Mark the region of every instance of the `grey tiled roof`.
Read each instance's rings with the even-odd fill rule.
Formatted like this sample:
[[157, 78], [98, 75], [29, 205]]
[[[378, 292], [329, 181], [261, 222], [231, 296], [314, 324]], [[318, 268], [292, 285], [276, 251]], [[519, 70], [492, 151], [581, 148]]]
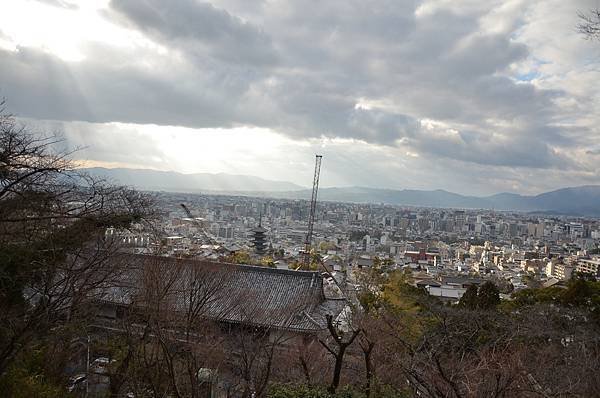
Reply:
[[[171, 299], [171, 307], [174, 311], [186, 313], [196, 301], [198, 313], [202, 316], [220, 321], [301, 331], [313, 331], [326, 329], [325, 315], [330, 314], [336, 317], [346, 305], [345, 300], [325, 298], [323, 291], [323, 278], [319, 272], [287, 270], [263, 267], [161, 257], [136, 255], [125, 257], [124, 266], [128, 269], [130, 285], [114, 288], [106, 292], [105, 300], [117, 304], [133, 304], [143, 306], [144, 298], [170, 283]], [[147, 275], [156, 270], [154, 280]]]

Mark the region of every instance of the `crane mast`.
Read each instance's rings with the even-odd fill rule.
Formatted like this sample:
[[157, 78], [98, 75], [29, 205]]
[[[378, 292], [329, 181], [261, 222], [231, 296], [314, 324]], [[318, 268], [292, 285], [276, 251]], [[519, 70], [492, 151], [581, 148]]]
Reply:
[[205, 241], [212, 245], [216, 245], [218, 243], [213, 239], [212, 239], [204, 229], [203, 225], [193, 216], [191, 212], [185, 204], [181, 203], [180, 205], [184, 210], [186, 214], [191, 220], [198, 228], [199, 232], [202, 236]]
[[305, 242], [305, 246], [303, 264], [304, 269], [308, 269], [310, 264], [310, 252], [312, 241], [313, 230], [315, 218], [318, 189], [322, 156], [323, 155], [316, 155], [315, 163], [315, 167], [313, 181], [313, 186], [311, 198], [307, 233]]

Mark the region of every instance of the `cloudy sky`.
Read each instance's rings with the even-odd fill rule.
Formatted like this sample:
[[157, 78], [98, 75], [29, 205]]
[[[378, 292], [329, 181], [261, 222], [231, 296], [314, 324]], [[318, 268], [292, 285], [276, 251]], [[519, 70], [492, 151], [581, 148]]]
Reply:
[[392, 188], [443, 189], [466, 194], [486, 194], [508, 191], [528, 194], [568, 186], [600, 183], [600, 42], [587, 41], [576, 32], [577, 12], [600, 7], [600, 0], [371, 0], [220, 0], [209, 2], [193, 0], [80, 0], [4, 0], [0, 14], [0, 95], [6, 98], [9, 110], [35, 129], [62, 133], [69, 148], [83, 147], [76, 156], [88, 165], [145, 168], [186, 172], [217, 172], [248, 174], [310, 186], [315, 152], [323, 155], [322, 184], [326, 186], [366, 186]]

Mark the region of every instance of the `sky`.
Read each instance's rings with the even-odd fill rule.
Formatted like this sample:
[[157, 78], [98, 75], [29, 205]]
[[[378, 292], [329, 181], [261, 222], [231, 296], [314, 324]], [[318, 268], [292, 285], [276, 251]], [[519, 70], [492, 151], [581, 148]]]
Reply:
[[245, 174], [311, 186], [315, 154], [323, 155], [321, 186], [363, 186], [397, 189], [443, 189], [464, 194], [484, 195], [502, 192], [533, 194], [569, 186], [600, 184], [600, 42], [587, 40], [577, 32], [578, 14], [600, 6], [600, 0], [386, 0], [376, 1], [354, 0], [218, 0], [210, 2], [191, 0], [4, 0], [0, 20], [0, 96], [6, 98], [6, 108], [33, 130], [61, 134], [66, 150], [79, 149], [73, 156], [84, 166], [124, 167], [193, 172]]

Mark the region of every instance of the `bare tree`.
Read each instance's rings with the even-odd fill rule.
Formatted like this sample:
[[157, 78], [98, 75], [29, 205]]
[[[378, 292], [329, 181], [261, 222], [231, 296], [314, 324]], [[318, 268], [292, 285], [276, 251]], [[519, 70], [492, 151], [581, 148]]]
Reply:
[[595, 40], [600, 40], [600, 9], [592, 9], [587, 13], [579, 12], [578, 15], [580, 19], [580, 22], [577, 26], [577, 30], [582, 34], [588, 39]]
[[[211, 309], [218, 299], [223, 297], [226, 280], [229, 276], [225, 270], [213, 264], [178, 259], [147, 256], [130, 256], [129, 269], [139, 279], [138, 288], [133, 290], [133, 299], [129, 306], [130, 316], [123, 320], [122, 329], [128, 337], [126, 350], [135, 354], [131, 372], [138, 385], [140, 380], [156, 393], [167, 392], [177, 397], [198, 397], [203, 392], [200, 378], [202, 369], [216, 369], [223, 357], [221, 346], [223, 340], [220, 329], [210, 318], [213, 313]], [[117, 394], [121, 386], [116, 386], [115, 390]], [[120, 368], [119, 372], [127, 371]]]
[[107, 227], [126, 228], [153, 215], [151, 197], [120, 187], [116, 187], [81, 173], [77, 170], [68, 153], [54, 151], [60, 140], [53, 136], [32, 133], [12, 116], [0, 109], [0, 376], [4, 374], [17, 355], [31, 343], [51, 334], [57, 327], [87, 315], [95, 293], [119, 279], [116, 270], [109, 259], [118, 252], [119, 243], [106, 237], [105, 231]]
[[130, 316], [124, 320], [120, 330], [128, 337], [121, 358], [114, 370], [122, 375], [128, 373], [127, 377], [118, 376], [112, 393], [117, 396], [127, 384], [132, 391], [147, 388], [157, 394], [169, 394], [176, 397], [198, 397], [205, 393], [201, 378], [219, 372], [229, 380], [229, 390], [237, 395], [262, 397], [266, 394], [269, 383], [273, 375], [273, 365], [285, 360], [287, 350], [278, 350], [290, 338], [283, 324], [278, 326], [256, 323], [272, 316], [276, 319], [289, 318], [295, 311], [285, 306], [268, 315], [252, 293], [236, 288], [231, 278], [235, 278], [237, 266], [162, 257], [142, 256], [130, 256], [128, 263], [131, 270], [142, 282], [132, 284], [141, 287], [130, 291], [133, 299], [129, 306]]
[[598, 359], [594, 357], [600, 348], [596, 328], [582, 315], [572, 310], [566, 311], [556, 308], [533, 307], [520, 310], [518, 314], [475, 310], [465, 310], [440, 306], [423, 311], [419, 316], [423, 326], [422, 331], [416, 338], [405, 332], [401, 323], [387, 314], [387, 341], [382, 345], [385, 349], [385, 362], [390, 366], [381, 371], [388, 374], [400, 371], [402, 384], [394, 386], [400, 389], [409, 387], [415, 395], [427, 397], [515, 397], [592, 396], [598, 392], [598, 382], [591, 369], [598, 365]]
[[328, 389], [330, 393], [335, 393], [339, 385], [341, 376], [342, 366], [344, 362], [344, 357], [347, 349], [354, 341], [360, 332], [360, 328], [350, 332], [348, 337], [345, 340], [343, 335], [348, 334], [340, 330], [336, 326], [333, 321], [333, 315], [326, 315], [327, 327], [330, 336], [329, 343], [325, 340], [319, 340], [320, 344], [334, 357], [334, 369], [331, 383]]
[[[270, 381], [289, 381], [289, 375], [299, 355], [301, 337], [293, 332], [292, 324], [297, 316], [306, 310], [307, 304], [303, 299], [287, 305], [276, 304], [274, 308], [264, 307], [253, 290], [245, 292], [236, 291], [235, 298], [239, 305], [234, 308], [234, 313], [238, 315], [239, 323], [228, 326], [227, 333], [228, 350], [232, 354], [228, 363], [229, 371], [233, 377], [234, 388], [233, 392], [243, 397], [266, 397]], [[273, 367], [276, 363], [283, 372], [277, 373]]]
[[230, 355], [225, 372], [229, 374], [231, 385], [230, 393], [246, 398], [253, 397], [266, 397], [268, 386], [274, 375], [273, 368], [276, 363], [280, 366], [290, 365], [283, 346], [290, 338], [286, 331], [266, 326], [256, 327], [245, 325], [232, 325], [226, 333], [226, 342], [228, 351]]
[[376, 341], [371, 333], [362, 328], [358, 343], [363, 353], [364, 362], [365, 366], [365, 396], [369, 398], [371, 397], [374, 376], [373, 361], [373, 352], [376, 345]]
[[299, 366], [299, 371], [295, 379], [288, 380], [291, 382], [296, 382], [301, 381], [309, 386], [324, 384], [329, 379], [328, 375], [328, 371], [330, 364], [326, 357], [323, 354], [323, 349], [317, 337], [308, 335], [304, 338], [299, 350], [297, 357], [297, 366]]

